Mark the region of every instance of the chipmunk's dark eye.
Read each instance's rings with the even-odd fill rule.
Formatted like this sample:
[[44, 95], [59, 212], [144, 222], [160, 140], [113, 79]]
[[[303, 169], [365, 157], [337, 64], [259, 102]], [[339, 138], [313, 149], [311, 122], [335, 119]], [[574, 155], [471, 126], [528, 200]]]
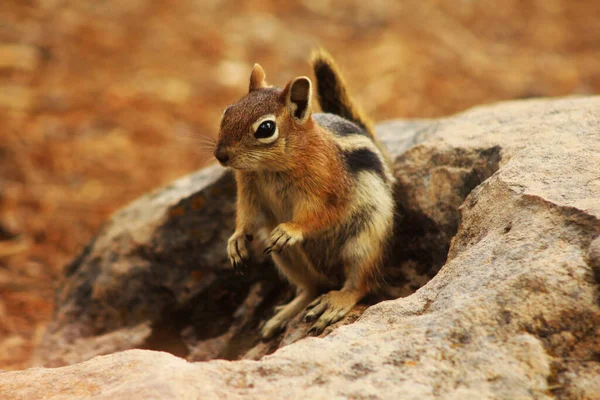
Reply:
[[259, 139], [264, 138], [268, 138], [272, 136], [275, 132], [276, 130], [276, 126], [275, 122], [270, 120], [266, 120], [261, 123], [254, 134], [255, 138]]

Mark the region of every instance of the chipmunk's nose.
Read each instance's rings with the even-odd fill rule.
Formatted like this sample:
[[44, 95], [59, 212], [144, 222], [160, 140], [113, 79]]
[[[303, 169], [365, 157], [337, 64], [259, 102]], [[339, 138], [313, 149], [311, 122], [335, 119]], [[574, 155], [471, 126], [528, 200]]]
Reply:
[[223, 147], [219, 146], [216, 150], [214, 154], [215, 158], [223, 165], [227, 163], [229, 159], [229, 155], [228, 153]]

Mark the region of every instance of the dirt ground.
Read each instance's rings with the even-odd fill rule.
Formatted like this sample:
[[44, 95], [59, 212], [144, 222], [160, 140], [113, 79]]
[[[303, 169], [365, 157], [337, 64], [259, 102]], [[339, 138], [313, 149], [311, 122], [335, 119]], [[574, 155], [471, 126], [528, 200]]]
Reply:
[[82, 249], [105, 219], [115, 210], [144, 193], [202, 166], [211, 159], [196, 137], [215, 134], [222, 109], [245, 93], [252, 64], [259, 61], [266, 70], [269, 82], [281, 86], [296, 75], [311, 74], [306, 61], [311, 49], [322, 44], [338, 59], [356, 98], [375, 119], [442, 117], [478, 105], [506, 99], [599, 93], [600, 81], [600, 0], [395, 1], [315, 0], [281, 2], [262, 0], [114, 0], [100, 1], [38, 0], [5, 0], [0, 2], [0, 369], [20, 369], [28, 366], [28, 359], [53, 311], [53, 292], [64, 266]]

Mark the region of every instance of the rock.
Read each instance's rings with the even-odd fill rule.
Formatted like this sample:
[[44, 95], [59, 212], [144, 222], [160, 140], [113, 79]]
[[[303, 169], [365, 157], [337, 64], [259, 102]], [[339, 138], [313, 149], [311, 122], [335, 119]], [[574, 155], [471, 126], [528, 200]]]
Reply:
[[257, 327], [290, 293], [286, 286], [278, 282], [269, 265], [253, 265], [245, 276], [235, 275], [226, 264], [223, 245], [233, 226], [233, 180], [214, 166], [141, 199], [117, 213], [69, 269], [58, 295], [56, 316], [38, 352], [36, 362], [50, 366], [62, 365], [129, 348], [163, 349], [193, 359], [260, 357], [282, 344], [288, 344], [260, 361], [212, 361], [193, 364], [164, 353], [136, 350], [123, 352], [58, 369], [37, 368], [0, 374], [0, 398], [121, 398], [141, 395], [146, 398], [406, 398], [600, 398], [600, 315], [598, 259], [600, 228], [600, 97], [521, 101], [483, 107], [437, 121], [399, 121], [380, 124], [379, 130], [395, 161], [399, 213], [393, 250], [386, 266], [389, 279], [406, 294], [425, 286], [405, 297], [372, 305], [355, 321], [365, 306], [360, 306], [338, 326], [325, 332], [323, 338], [302, 338], [304, 328], [298, 317], [274, 342], [260, 343], [256, 337]]

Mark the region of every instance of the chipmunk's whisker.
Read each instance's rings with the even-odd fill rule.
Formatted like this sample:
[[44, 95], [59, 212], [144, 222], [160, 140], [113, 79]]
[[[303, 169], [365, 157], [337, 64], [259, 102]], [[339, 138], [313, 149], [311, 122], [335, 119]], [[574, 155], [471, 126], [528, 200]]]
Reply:
[[214, 139], [216, 138], [210, 136], [204, 135], [195, 134], [190, 132], [178, 132], [177, 135], [179, 137], [192, 139], [196, 140], [205, 141], [211, 143], [217, 143], [217, 139]]
[[182, 144], [186, 144], [192, 142], [196, 144], [198, 148], [199, 148], [203, 151], [209, 152], [213, 152], [216, 148], [217, 143], [216, 139], [210, 137], [191, 134], [183, 133], [179, 133], [177, 138], [181, 139]]
[[208, 154], [212, 155], [214, 153], [214, 149], [208, 148], [199, 148], [197, 149], [199, 153]]

